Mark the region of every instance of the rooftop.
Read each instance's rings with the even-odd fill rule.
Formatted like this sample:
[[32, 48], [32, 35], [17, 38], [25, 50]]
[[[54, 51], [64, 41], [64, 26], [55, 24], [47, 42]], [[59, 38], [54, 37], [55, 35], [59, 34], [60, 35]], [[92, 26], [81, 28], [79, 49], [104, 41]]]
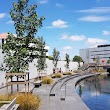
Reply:
[[7, 33], [4, 33], [0, 34], [0, 39], [6, 39], [8, 34]]

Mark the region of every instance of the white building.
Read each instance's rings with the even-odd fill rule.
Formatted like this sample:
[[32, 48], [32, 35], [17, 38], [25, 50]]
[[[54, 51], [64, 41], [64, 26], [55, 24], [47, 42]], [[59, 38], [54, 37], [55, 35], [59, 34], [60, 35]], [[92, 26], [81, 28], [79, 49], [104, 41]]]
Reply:
[[110, 43], [109, 45], [107, 44], [105, 45], [99, 45], [95, 48], [80, 49], [80, 55], [82, 58], [85, 64], [86, 62], [86, 64], [89, 63], [97, 63], [101, 64], [104, 63], [105, 65], [110, 58]]

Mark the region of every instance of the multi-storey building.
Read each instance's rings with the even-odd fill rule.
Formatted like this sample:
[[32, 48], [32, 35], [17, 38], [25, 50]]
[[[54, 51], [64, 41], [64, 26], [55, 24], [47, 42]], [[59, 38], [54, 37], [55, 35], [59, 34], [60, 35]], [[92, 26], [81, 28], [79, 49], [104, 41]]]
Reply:
[[110, 58], [110, 44], [105, 44], [107, 45], [98, 45], [98, 46], [94, 48], [80, 49], [80, 55], [82, 58], [85, 64], [86, 63], [95, 63], [102, 64], [106, 64], [107, 62]]

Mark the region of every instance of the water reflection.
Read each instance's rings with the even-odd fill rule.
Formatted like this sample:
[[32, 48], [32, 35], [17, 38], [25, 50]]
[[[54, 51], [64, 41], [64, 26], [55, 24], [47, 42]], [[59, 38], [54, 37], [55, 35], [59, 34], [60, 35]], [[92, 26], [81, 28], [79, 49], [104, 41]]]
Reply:
[[97, 76], [89, 78], [86, 79], [82, 81], [78, 84], [76, 88], [77, 88], [76, 90], [79, 95], [81, 98], [86, 104], [90, 109], [91, 110], [110, 110], [110, 76], [104, 75], [102, 76]]

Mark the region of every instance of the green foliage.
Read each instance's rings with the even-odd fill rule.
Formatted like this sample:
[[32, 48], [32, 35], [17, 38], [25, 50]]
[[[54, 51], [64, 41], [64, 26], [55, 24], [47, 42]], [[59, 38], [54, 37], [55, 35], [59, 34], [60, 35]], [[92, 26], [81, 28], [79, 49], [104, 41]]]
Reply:
[[63, 74], [59, 73], [55, 73], [55, 78], [62, 78], [63, 76]]
[[79, 65], [77, 66], [80, 67], [80, 62], [84, 62], [83, 61], [81, 57], [76, 55], [75, 57], [74, 55], [73, 61], [78, 62]]
[[45, 49], [45, 42], [42, 36], [40, 39], [40, 37], [38, 38], [39, 44], [38, 42], [39, 52], [38, 53], [39, 55], [37, 59], [37, 63], [36, 66], [38, 70], [45, 70], [43, 69], [47, 68], [46, 59], [46, 51], [44, 51]]
[[108, 61], [107, 59], [107, 64], [110, 64], [110, 58]]
[[66, 66], [65, 64], [66, 69], [70, 69], [69, 68], [70, 59], [69, 56], [66, 52], [65, 62], [66, 60]]
[[50, 60], [53, 60], [53, 57], [52, 56], [48, 56], [49, 61]]
[[20, 38], [16, 38], [13, 34], [9, 33], [8, 35], [8, 39], [7, 37], [6, 42], [3, 46], [3, 52], [5, 53], [4, 56], [4, 60], [5, 68], [2, 64], [2, 70], [6, 71], [7, 72], [21, 72], [27, 69], [28, 69], [28, 62], [32, 60], [33, 59], [29, 58], [29, 53], [25, 46], [24, 47], [24, 43], [26, 39], [22, 38], [24, 37]]
[[[41, 52], [41, 51], [45, 53], [46, 51], [47, 50], [43, 49], [43, 51], [40, 45], [41, 45], [41, 41], [39, 39], [41, 38], [35, 38], [35, 34], [37, 33], [38, 29], [38, 28], [42, 27], [42, 22], [44, 19], [44, 17], [42, 17], [38, 18], [36, 11], [37, 6], [36, 5], [32, 5], [28, 6], [28, 4], [29, 0], [18, 0], [18, 2], [17, 3], [13, 3], [13, 9], [11, 9], [10, 13], [12, 20], [13, 21], [14, 21], [15, 30], [16, 30], [17, 37], [10, 33], [8, 33], [8, 39], [7, 37], [6, 42], [3, 46], [4, 58], [4, 64], [2, 64], [1, 69], [2, 70], [8, 72], [25, 72], [25, 70], [27, 70], [29, 66], [29, 62], [32, 62], [34, 58], [39, 58], [39, 56], [42, 56], [38, 54]], [[34, 46], [29, 46], [32, 44]], [[44, 45], [42, 46], [44, 47]]]
[[109, 69], [108, 67], [107, 72], [110, 73], [110, 68]]
[[36, 12], [37, 5], [32, 5], [28, 6], [28, 4], [29, 0], [18, 0], [18, 1], [17, 3], [13, 3], [13, 9], [10, 10], [10, 14], [13, 21], [14, 21], [14, 25], [16, 30], [16, 33], [18, 37], [26, 36], [31, 38], [34, 37], [34, 36], [38, 30], [38, 27], [39, 29], [42, 25], [42, 22], [44, 18], [45, 17], [42, 17], [38, 18], [38, 14]]
[[52, 55], [53, 59], [53, 64], [55, 69], [57, 66], [58, 61], [60, 56], [59, 57], [60, 53], [60, 52], [54, 48], [53, 51], [53, 57]]
[[50, 76], [45, 76], [44, 78], [43, 76], [42, 82], [43, 80], [43, 84], [50, 84], [54, 81], [53, 80]]

